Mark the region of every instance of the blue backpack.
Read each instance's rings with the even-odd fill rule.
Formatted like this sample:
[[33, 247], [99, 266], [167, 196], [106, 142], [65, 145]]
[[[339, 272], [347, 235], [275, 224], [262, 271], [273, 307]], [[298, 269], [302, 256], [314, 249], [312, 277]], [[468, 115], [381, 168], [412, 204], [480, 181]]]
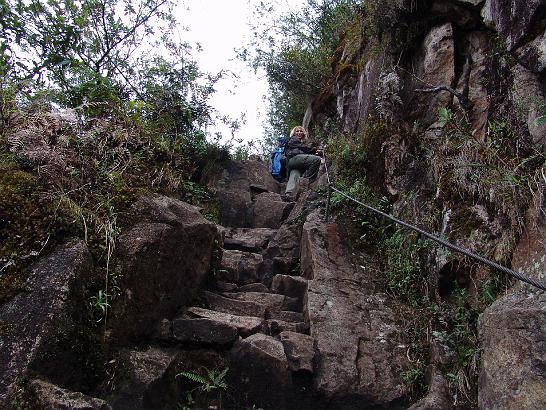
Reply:
[[281, 182], [285, 179], [286, 175], [286, 159], [284, 155], [284, 151], [286, 140], [285, 138], [277, 138], [278, 146], [274, 148], [271, 154], [271, 175], [277, 180]]

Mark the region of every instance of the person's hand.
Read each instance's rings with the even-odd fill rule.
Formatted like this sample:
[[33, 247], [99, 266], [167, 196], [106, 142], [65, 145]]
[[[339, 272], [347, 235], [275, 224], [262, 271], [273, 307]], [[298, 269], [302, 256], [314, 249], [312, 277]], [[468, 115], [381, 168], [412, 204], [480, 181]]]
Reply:
[[322, 157], [323, 155], [323, 151], [319, 149], [317, 150], [316, 151], [316, 155]]

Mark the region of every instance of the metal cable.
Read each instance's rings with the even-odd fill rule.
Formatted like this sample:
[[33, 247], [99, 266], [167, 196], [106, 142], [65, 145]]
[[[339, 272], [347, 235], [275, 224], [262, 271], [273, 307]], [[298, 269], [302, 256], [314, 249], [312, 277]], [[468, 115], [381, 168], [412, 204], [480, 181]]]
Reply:
[[326, 158], [324, 159], [325, 167], [328, 184], [328, 198], [326, 214], [326, 220], [328, 220], [328, 216], [330, 204], [330, 200], [331, 192], [334, 191], [346, 198], [386, 218], [391, 220], [400, 225], [417, 232], [426, 237], [456, 252], [463, 254], [488, 266], [498, 270], [506, 274], [540, 289], [546, 292], [546, 285], [531, 278], [529, 278], [518, 272], [503, 266], [499, 264], [458, 246], [427, 232], [422, 229], [394, 217], [386, 213], [372, 207], [346, 194], [335, 187], [330, 179]]

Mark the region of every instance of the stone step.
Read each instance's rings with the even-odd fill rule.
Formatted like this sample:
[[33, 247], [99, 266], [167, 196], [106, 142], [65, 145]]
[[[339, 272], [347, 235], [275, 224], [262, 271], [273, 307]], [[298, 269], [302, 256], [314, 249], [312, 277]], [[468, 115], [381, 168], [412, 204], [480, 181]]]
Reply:
[[241, 316], [250, 316], [262, 318], [265, 318], [266, 307], [262, 304], [254, 301], [239, 300], [216, 294], [211, 292], [205, 291], [202, 295], [205, 306], [209, 309], [225, 313]]
[[278, 337], [283, 345], [286, 356], [288, 360], [288, 364], [291, 371], [296, 372], [302, 372], [313, 373], [314, 369], [313, 365], [316, 352], [314, 348], [314, 338], [308, 335], [287, 331], [283, 331]]
[[[241, 286], [232, 291], [233, 292], [253, 292], [270, 293], [269, 287], [268, 289], [264, 284], [257, 282], [259, 283], [253, 283]], [[228, 290], [224, 292], [232, 292]]]
[[263, 266], [263, 258], [260, 254], [235, 250], [225, 250], [223, 253], [219, 271], [217, 277], [220, 281], [232, 282], [240, 284], [246, 284], [260, 282], [261, 271]]
[[233, 292], [237, 291], [238, 287], [237, 284], [218, 280], [214, 283], [213, 287], [218, 291], [223, 292]]
[[259, 292], [244, 292], [230, 293], [226, 292], [221, 294], [223, 296], [235, 300], [255, 303], [264, 306], [266, 311], [270, 314], [273, 312], [279, 312], [283, 310], [290, 310], [295, 311], [299, 303], [298, 299], [279, 294]]
[[276, 319], [267, 319], [265, 322], [265, 333], [272, 336], [276, 336], [283, 332], [288, 331], [296, 333], [306, 334], [309, 333], [309, 327], [307, 323], [303, 322], [292, 322]]
[[254, 213], [253, 223], [255, 227], [266, 228], [279, 228], [284, 220], [287, 218], [295, 204], [292, 203], [284, 202], [279, 194], [271, 192], [267, 192], [255, 196], [253, 213]]
[[224, 249], [231, 250], [237, 250], [245, 252], [251, 252], [258, 253], [265, 249], [273, 236], [277, 233], [277, 229], [263, 228], [225, 228], [223, 231], [224, 245]]
[[289, 322], [305, 322], [304, 314], [299, 312], [292, 311], [288, 311], [282, 310], [284, 311], [275, 312], [271, 312], [269, 315], [268, 319], [275, 319], [284, 321]]
[[218, 322], [227, 324], [236, 327], [238, 333], [241, 337], [245, 338], [262, 330], [264, 323], [263, 319], [251, 316], [242, 316], [230, 314], [197, 307], [188, 308], [183, 317], [190, 318], [207, 318]]
[[237, 327], [229, 323], [221, 322], [207, 318], [179, 318], [172, 321], [172, 334], [174, 339], [180, 342], [205, 344], [208, 345], [230, 345], [238, 339], [238, 332]]

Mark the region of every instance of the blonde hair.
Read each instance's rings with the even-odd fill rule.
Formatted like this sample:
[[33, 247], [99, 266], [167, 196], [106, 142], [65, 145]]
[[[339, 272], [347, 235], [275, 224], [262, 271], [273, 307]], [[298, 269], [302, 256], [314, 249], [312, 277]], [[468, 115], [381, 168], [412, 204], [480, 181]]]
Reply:
[[305, 135], [304, 140], [307, 141], [309, 137], [307, 130], [302, 126], [295, 126], [291, 131], [289, 137], [292, 138], [297, 130], [301, 130], [303, 131]]

